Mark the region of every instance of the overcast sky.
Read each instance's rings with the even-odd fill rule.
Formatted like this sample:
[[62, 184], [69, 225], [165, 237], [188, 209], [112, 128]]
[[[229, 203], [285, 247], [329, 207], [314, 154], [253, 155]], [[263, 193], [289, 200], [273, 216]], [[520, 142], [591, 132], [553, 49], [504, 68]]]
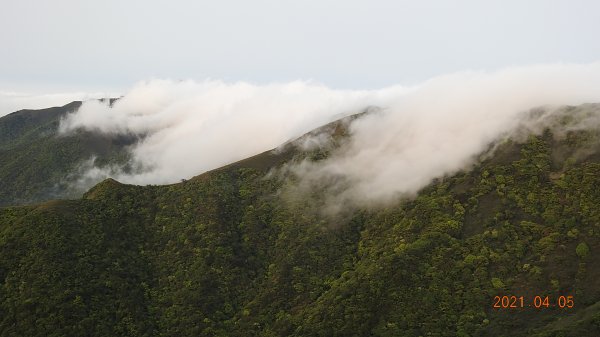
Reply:
[[53, 93], [68, 91], [122, 92], [138, 81], [153, 78], [240, 81], [255, 83], [284, 82], [298, 79], [311, 80], [339, 89], [374, 89], [396, 84], [414, 84], [440, 74], [464, 70], [494, 70], [509, 66], [559, 62], [585, 63], [600, 60], [600, 1], [565, 0], [511, 1], [455, 0], [451, 1], [313, 0], [194, 1], [154, 0], [137, 1], [109, 0], [0, 0], [0, 92]]

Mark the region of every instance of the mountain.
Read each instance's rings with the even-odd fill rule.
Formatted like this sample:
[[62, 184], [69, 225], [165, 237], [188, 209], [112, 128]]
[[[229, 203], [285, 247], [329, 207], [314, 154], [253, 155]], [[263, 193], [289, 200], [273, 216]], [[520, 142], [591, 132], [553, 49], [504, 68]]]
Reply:
[[[600, 334], [600, 261], [595, 254], [600, 250], [600, 132], [594, 129], [565, 128], [563, 133], [549, 127], [538, 135], [498, 142], [470, 170], [434, 180], [414, 197], [381, 207], [349, 208], [344, 214], [328, 215], [320, 211], [327, 195], [322, 187], [300, 194], [285, 166], [305, 160], [318, 161], [331, 156], [331, 151], [348, 137], [348, 118], [325, 126], [313, 133], [327, 133], [333, 140], [330, 147], [305, 148], [300, 140], [176, 184], [161, 186], [134, 186], [107, 179], [87, 191], [81, 199], [0, 208], [0, 336], [480, 336], [591, 336]], [[587, 105], [566, 110], [583, 113], [599, 105]], [[568, 117], [559, 123], [569, 125]]]
[[96, 165], [126, 165], [128, 158], [127, 146], [134, 144], [138, 139], [132, 136], [110, 135], [81, 130], [67, 135], [59, 135], [58, 128], [62, 117], [80, 107], [82, 102], [73, 102], [64, 106], [38, 110], [21, 110], [0, 118], [0, 205], [16, 205], [29, 204], [58, 198], [81, 197], [82, 191], [72, 182], [81, 178], [80, 167], [91, 161]]

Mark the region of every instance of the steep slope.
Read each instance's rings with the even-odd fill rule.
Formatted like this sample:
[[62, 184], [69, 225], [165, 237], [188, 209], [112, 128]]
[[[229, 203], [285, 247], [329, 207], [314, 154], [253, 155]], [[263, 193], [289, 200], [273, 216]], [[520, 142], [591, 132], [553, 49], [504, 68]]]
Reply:
[[[575, 130], [558, 134], [549, 129], [537, 136], [530, 136], [522, 142], [505, 141], [471, 170], [431, 182], [415, 199], [400, 201], [385, 208], [356, 209], [342, 217], [323, 216], [320, 210], [325, 195], [319, 190], [287, 200], [294, 181], [265, 171], [304, 159], [319, 160], [329, 155], [328, 148], [304, 148], [297, 142], [174, 185], [141, 187], [121, 184], [109, 179], [90, 189], [81, 200], [55, 201], [33, 206], [2, 208], [0, 216], [0, 336], [288, 336], [509, 336], [576, 336], [600, 334], [600, 261], [595, 254], [600, 248], [600, 158], [599, 131]], [[495, 296], [524, 296], [524, 308], [493, 308]], [[343, 121], [327, 128], [335, 142], [342, 142], [347, 132]], [[559, 296], [572, 296], [574, 307], [556, 308]], [[548, 307], [533, 308], [535, 295], [549, 299]]]
[[26, 204], [58, 198], [79, 197], [82, 193], [72, 183], [79, 178], [78, 167], [95, 158], [96, 165], [125, 164], [128, 156], [126, 147], [138, 140], [134, 137], [101, 135], [93, 132], [82, 131], [64, 136], [58, 135], [57, 131], [61, 118], [66, 114], [81, 107], [81, 102], [73, 102], [64, 106], [40, 110], [21, 110], [0, 118], [0, 205], [11, 205]]

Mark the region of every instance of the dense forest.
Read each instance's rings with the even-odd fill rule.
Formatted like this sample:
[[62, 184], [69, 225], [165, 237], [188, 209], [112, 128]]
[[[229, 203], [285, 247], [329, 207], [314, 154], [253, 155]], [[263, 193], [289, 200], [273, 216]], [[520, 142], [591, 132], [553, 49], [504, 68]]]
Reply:
[[[176, 184], [161, 186], [132, 186], [108, 178], [85, 193], [82, 199], [50, 201], [38, 204], [0, 208], [0, 336], [488, 336], [600, 336], [600, 259], [594, 257], [600, 246], [600, 129], [573, 129], [566, 131], [548, 127], [542, 132], [519, 139], [501, 141], [467, 171], [436, 179], [413, 198], [405, 198], [385, 207], [355, 208], [336, 216], [324, 216], [319, 210], [325, 196], [318, 189], [290, 200], [285, 197], [294, 191], [294, 177], [271, 174], [284, 164], [302, 160], [321, 160], [330, 154], [326, 147], [303, 151], [291, 144], [282, 151], [270, 151]], [[347, 136], [342, 122], [328, 126], [334, 139]], [[15, 190], [3, 176], [3, 196], [9, 197]], [[570, 123], [569, 117], [559, 121], [561, 127]]]

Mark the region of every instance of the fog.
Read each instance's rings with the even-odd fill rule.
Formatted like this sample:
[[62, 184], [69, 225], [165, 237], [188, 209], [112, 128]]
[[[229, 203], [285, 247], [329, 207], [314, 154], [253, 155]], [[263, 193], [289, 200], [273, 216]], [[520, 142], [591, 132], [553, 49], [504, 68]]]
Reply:
[[540, 106], [576, 105], [587, 102], [600, 102], [600, 63], [582, 65], [560, 64], [510, 68], [493, 72], [463, 72], [436, 77], [414, 87], [395, 86], [378, 90], [362, 91], [335, 90], [312, 82], [297, 82], [259, 86], [246, 83], [205, 82], [156, 80], [140, 83], [111, 107], [99, 102], [88, 102], [60, 123], [63, 134], [81, 127], [108, 133], [133, 133], [147, 136], [143, 141], [131, 149], [135, 164], [143, 169], [135, 174], [126, 174], [112, 168], [94, 169], [95, 175], [109, 174], [122, 182], [142, 184], [174, 182], [275, 147], [314, 128], [341, 117], [360, 112], [370, 106], [380, 107], [380, 111], [356, 120], [350, 125], [351, 137], [348, 143], [325, 160], [316, 163], [304, 162], [291, 168], [305, 185], [336, 181], [343, 182], [330, 189], [333, 207], [342, 207], [348, 203], [361, 205], [387, 202], [415, 193], [435, 178], [469, 168], [475, 156], [484, 150], [496, 139], [509, 133], [523, 122], [524, 111]]
[[219, 81], [185, 81], [154, 80], [140, 83], [110, 107], [106, 102], [94, 101], [85, 102], [77, 112], [69, 115], [61, 122], [60, 131], [64, 134], [80, 128], [106, 133], [143, 135], [143, 140], [132, 148], [133, 166], [139, 168], [135, 174], [115, 173], [115, 167], [91, 170], [88, 174], [99, 178], [110, 175], [123, 182], [141, 184], [159, 184], [175, 182], [276, 147], [288, 140], [338, 118], [360, 112], [362, 108], [374, 102], [383, 104], [406, 89], [399, 87], [378, 91], [338, 91], [315, 83], [297, 82], [257, 86], [247, 83], [226, 83]]
[[526, 112], [535, 107], [544, 107], [551, 112], [556, 107], [564, 105], [576, 105], [588, 102], [600, 102], [600, 63], [585, 65], [550, 65], [507, 69], [493, 73], [471, 72], [453, 74], [434, 78], [407, 93], [399, 95], [380, 113], [368, 115], [355, 121], [350, 127], [352, 136], [349, 143], [328, 159], [317, 163], [305, 162], [292, 168], [294, 172], [302, 178], [301, 184], [323, 186], [332, 181], [337, 182], [330, 186], [329, 205], [333, 212], [350, 204], [359, 205], [380, 204], [411, 196], [436, 178], [471, 167], [477, 156], [488, 148], [496, 139], [513, 135], [518, 130], [540, 131], [539, 124], [547, 122], [548, 118], [531, 120]]

